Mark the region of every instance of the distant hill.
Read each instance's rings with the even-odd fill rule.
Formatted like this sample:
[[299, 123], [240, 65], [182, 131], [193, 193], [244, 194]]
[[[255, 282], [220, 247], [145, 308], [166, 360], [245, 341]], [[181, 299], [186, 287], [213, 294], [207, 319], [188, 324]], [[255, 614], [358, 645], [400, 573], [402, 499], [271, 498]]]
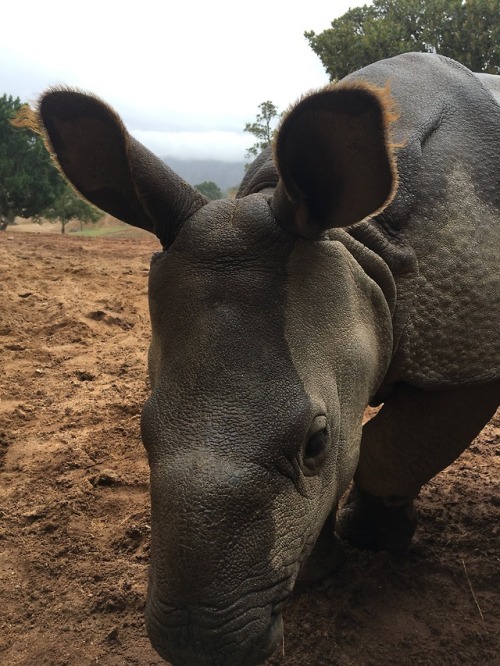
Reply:
[[211, 181], [217, 184], [220, 189], [224, 191], [231, 187], [238, 186], [243, 178], [244, 172], [244, 162], [237, 163], [214, 160], [187, 160], [170, 157], [163, 157], [162, 160], [179, 175], [191, 185], [196, 185], [206, 181]]

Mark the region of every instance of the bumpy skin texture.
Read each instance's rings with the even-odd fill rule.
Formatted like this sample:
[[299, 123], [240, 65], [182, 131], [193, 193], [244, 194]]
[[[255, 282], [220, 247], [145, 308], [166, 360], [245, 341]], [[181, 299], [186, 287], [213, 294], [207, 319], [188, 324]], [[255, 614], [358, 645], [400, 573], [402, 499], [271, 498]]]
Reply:
[[[349, 79], [367, 78], [380, 85], [390, 81], [391, 92], [397, 101], [400, 118], [393, 128], [394, 141], [405, 145], [397, 152], [400, 187], [397, 198], [383, 213], [383, 223], [399, 242], [412, 248], [418, 263], [418, 274], [397, 287], [401, 298], [411, 298], [403, 333], [389, 375], [426, 389], [489, 382], [500, 379], [500, 339], [496, 317], [500, 300], [500, 275], [498, 270], [500, 241], [499, 211], [500, 207], [500, 107], [480, 79], [458, 64], [443, 58], [432, 58], [432, 69], [425, 67], [426, 55], [409, 54], [364, 68]], [[450, 340], [459, 340], [461, 344], [450, 344]]]
[[[149, 293], [152, 331], [149, 365], [152, 393], [143, 411], [142, 430], [151, 468], [152, 528], [150, 580], [146, 613], [148, 632], [157, 651], [176, 666], [258, 665], [282, 642], [281, 606], [297, 580], [307, 582], [326, 574], [340, 559], [334, 523], [339, 500], [354, 476], [355, 483], [336, 525], [342, 536], [363, 547], [399, 548], [410, 542], [417, 519], [412, 503], [423, 484], [460, 454], [491, 416], [500, 399], [499, 299], [500, 199], [500, 114], [498, 77], [477, 77], [456, 63], [436, 55], [408, 54], [372, 65], [300, 101], [281, 123], [273, 153], [265, 151], [248, 170], [235, 201], [208, 202], [129, 135], [115, 113], [96, 98], [65, 90], [49, 91], [40, 102], [39, 123], [61, 171], [86, 198], [127, 222], [154, 232], [164, 245], [151, 264]], [[368, 402], [385, 404], [376, 417], [362, 429], [362, 416]], [[391, 124], [389, 85], [397, 117]]]

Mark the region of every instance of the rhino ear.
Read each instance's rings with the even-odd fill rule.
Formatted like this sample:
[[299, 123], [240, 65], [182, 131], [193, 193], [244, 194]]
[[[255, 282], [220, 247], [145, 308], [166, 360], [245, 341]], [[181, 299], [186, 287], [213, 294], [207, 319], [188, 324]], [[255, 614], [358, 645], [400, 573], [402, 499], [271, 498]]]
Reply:
[[128, 134], [121, 120], [113, 110], [100, 100], [84, 93], [63, 89], [49, 91], [43, 95], [39, 103], [39, 124], [52, 156], [56, 159], [63, 174], [83, 197], [99, 208], [127, 223], [147, 230], [155, 234], [165, 247], [172, 243], [184, 221], [209, 201], [179, 177], [158, 158]]
[[276, 164], [281, 178], [272, 201], [276, 218], [283, 228], [304, 237], [315, 238], [328, 228], [348, 226], [380, 211], [394, 198], [397, 182], [395, 162], [388, 136], [388, 126], [392, 116], [389, 104], [390, 97], [388, 92], [363, 83], [344, 84], [330, 86], [303, 99], [290, 111], [281, 124], [274, 147]]

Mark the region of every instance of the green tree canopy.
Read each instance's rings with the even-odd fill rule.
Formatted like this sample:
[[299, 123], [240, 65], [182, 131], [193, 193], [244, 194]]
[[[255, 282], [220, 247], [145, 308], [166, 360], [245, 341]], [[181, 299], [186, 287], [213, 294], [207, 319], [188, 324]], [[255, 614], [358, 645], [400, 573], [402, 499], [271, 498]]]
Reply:
[[[29, 107], [22, 105], [19, 99], [4, 95], [0, 99], [0, 228], [5, 228], [16, 216], [31, 217], [43, 217], [61, 221], [63, 234], [67, 222], [72, 219], [78, 219], [82, 221], [96, 221], [102, 214], [75, 194], [58, 172], [41, 138], [31, 128]], [[28, 111], [15, 118], [21, 109]]]
[[262, 150], [270, 145], [274, 131], [274, 120], [279, 117], [278, 109], [271, 101], [267, 100], [259, 105], [260, 113], [257, 114], [255, 122], [245, 124], [244, 131], [252, 134], [257, 138], [257, 142], [248, 149], [245, 158], [252, 159], [258, 155]]
[[500, 0], [374, 0], [373, 4], [351, 9], [342, 16], [332, 21], [331, 27], [318, 35], [311, 31], [304, 33], [313, 51], [319, 56], [331, 80], [337, 80], [356, 70], [373, 62], [409, 51], [434, 52], [453, 58], [474, 71], [500, 74]]
[[40, 215], [47, 206], [51, 205], [63, 191], [65, 186], [50, 158], [40, 137], [33, 132], [13, 127], [10, 122], [22, 106], [20, 100], [4, 94], [0, 99], [0, 228], [4, 228], [18, 216], [30, 217]]
[[43, 216], [50, 220], [56, 220], [60, 222], [62, 226], [61, 230], [64, 235], [66, 224], [75, 218], [81, 222], [95, 222], [102, 217], [102, 212], [92, 206], [75, 194], [72, 190], [69, 185], [65, 184], [64, 190], [61, 194], [51, 205], [44, 209]]
[[195, 186], [195, 188], [207, 197], [212, 200], [217, 200], [222, 198], [223, 196], [222, 192], [218, 186], [212, 181], [205, 181]]

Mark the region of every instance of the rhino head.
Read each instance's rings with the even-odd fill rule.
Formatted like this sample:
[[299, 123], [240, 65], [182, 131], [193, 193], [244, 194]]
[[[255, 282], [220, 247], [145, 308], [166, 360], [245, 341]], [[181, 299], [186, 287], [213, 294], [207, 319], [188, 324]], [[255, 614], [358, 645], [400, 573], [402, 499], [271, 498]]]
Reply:
[[152, 529], [150, 576], [146, 614], [148, 633], [157, 652], [175, 665], [258, 664], [282, 642], [281, 608], [324, 526], [333, 534], [331, 517], [357, 466], [363, 410], [384, 376], [392, 353], [391, 299], [374, 269], [370, 270], [347, 248], [340, 230], [382, 210], [394, 195], [396, 175], [388, 137], [386, 104], [380, 92], [361, 84], [330, 87], [304, 98], [285, 116], [275, 141], [274, 158], [280, 182], [235, 200], [208, 201], [129, 135], [115, 113], [97, 98], [68, 90], [47, 91], [39, 103], [39, 125], [63, 174], [84, 198], [123, 221], [155, 233], [164, 248], [152, 258], [149, 287], [152, 339], [149, 356], [151, 394], [142, 413], [142, 434], [151, 469]]

